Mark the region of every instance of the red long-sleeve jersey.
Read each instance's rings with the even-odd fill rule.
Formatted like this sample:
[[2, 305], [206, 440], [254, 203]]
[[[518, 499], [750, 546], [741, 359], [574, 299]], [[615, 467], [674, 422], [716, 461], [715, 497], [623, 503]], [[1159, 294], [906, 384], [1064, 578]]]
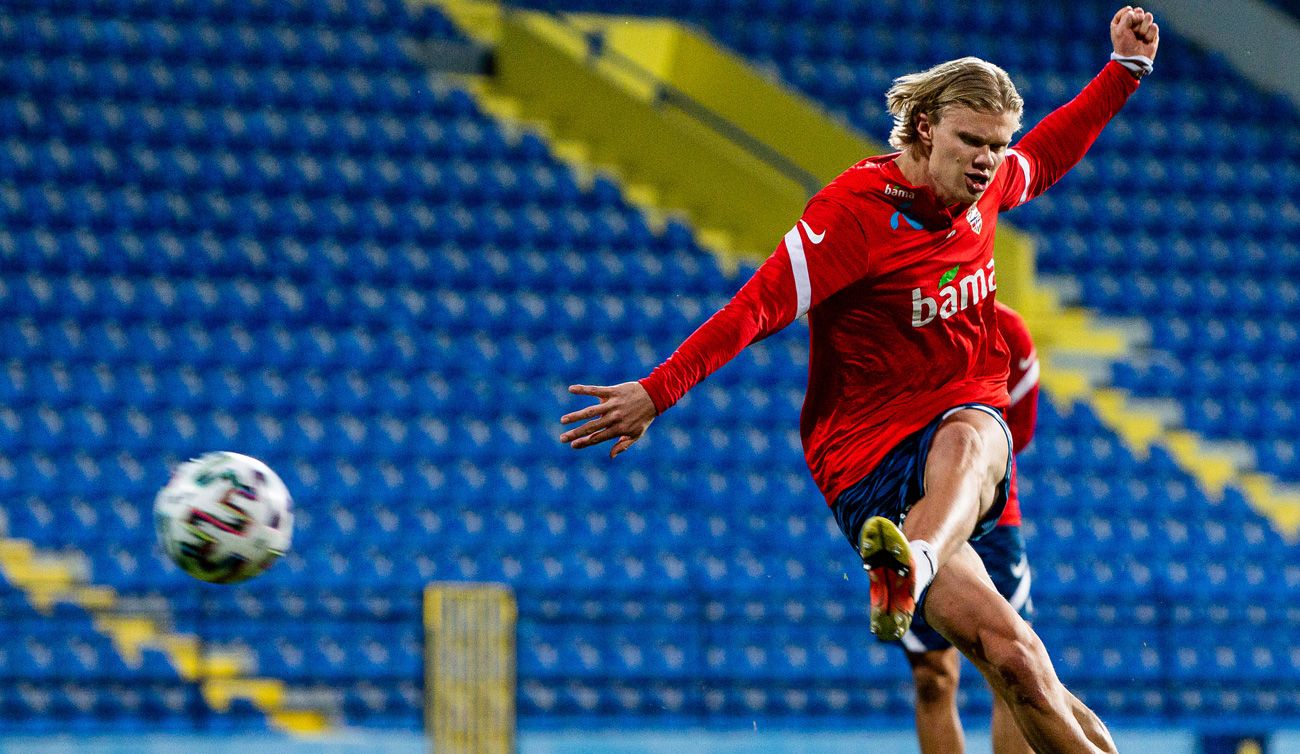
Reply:
[[[1031, 442], [1036, 427], [1040, 369], [1035, 347], [1029, 330], [1019, 313], [998, 301], [996, 306], [998, 329], [1007, 345], [1009, 354], [1008, 405], [1005, 411], [1005, 417], [1012, 434], [1014, 450], [1017, 455]], [[1018, 472], [1012, 475], [1009, 497], [997, 525], [1020, 525], [1022, 521], [1018, 495]]]
[[996, 326], [993, 239], [999, 214], [1042, 193], [1080, 160], [1105, 125], [1137, 88], [1137, 82], [1119, 63], [1110, 62], [1075, 98], [1046, 117], [1013, 147], [987, 189], [975, 203], [943, 206], [929, 188], [908, 184], [891, 155], [868, 158], [849, 168], [809, 201], [800, 219], [740, 291], [641, 382], [661, 413], [676, 403], [687, 391], [747, 347], [808, 313], [811, 345], [808, 386], [799, 426], [807, 463], [828, 504], [871, 471], [892, 447], [947, 408], [969, 401], [1007, 407], [1008, 349]]

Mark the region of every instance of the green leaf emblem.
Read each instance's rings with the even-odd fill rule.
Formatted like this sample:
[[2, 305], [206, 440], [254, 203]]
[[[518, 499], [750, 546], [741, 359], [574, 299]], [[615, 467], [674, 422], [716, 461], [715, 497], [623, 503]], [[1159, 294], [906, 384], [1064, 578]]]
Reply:
[[941, 288], [948, 284], [953, 280], [954, 280], [959, 270], [960, 266], [958, 265], [949, 270], [942, 275], [939, 281], [939, 287]]

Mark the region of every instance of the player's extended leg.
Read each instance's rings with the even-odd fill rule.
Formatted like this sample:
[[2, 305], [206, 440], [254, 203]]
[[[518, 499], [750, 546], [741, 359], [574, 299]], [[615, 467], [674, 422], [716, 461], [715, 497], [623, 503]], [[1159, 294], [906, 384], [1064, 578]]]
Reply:
[[1104, 751], [1116, 751], [1117, 747], [1107, 728], [1097, 715], [1080, 700], [1067, 690], [1074, 716], [1090, 741], [1091, 741]]
[[930, 586], [924, 609], [927, 621], [975, 664], [996, 694], [1004, 700], [1029, 744], [1040, 754], [1117, 752], [1099, 719], [1066, 690], [1058, 678], [1044, 646], [1035, 633], [995, 589], [975, 551], [966, 544], [947, 561]]
[[[999, 694], [994, 693], [992, 700], [991, 733], [993, 754], [1034, 754], [1019, 728], [1015, 719], [1006, 703]], [[1089, 739], [1095, 742], [1099, 740], [1088, 734]], [[1085, 734], [1089, 729], [1084, 726]]]
[[956, 697], [960, 671], [960, 655], [954, 648], [906, 653], [912, 670], [916, 694], [915, 719], [921, 754], [961, 754], [965, 751], [963, 734], [957, 708]]
[[983, 410], [969, 408], [955, 412], [944, 420], [937, 430], [929, 448], [925, 469], [925, 494], [908, 511], [902, 530], [909, 540], [924, 540], [933, 548], [938, 568], [965, 545], [997, 500], [999, 489], [1006, 477], [1011, 449], [1007, 431], [1000, 421]]
[[925, 494], [907, 511], [902, 531], [882, 515], [868, 519], [861, 527], [857, 543], [859, 553], [868, 570], [871, 584], [871, 631], [884, 640], [898, 640], [908, 630], [917, 602], [926, 586], [945, 561], [973, 535], [978, 524], [990, 515], [1009, 472], [1010, 445], [1009, 430], [984, 407], [959, 408], [942, 420], [930, 441], [923, 472]]

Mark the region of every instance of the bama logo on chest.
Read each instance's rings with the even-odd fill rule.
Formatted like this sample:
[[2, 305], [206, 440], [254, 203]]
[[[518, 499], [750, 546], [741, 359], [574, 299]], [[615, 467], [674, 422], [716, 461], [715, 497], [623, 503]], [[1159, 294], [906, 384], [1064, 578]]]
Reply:
[[960, 264], [942, 274], [938, 283], [938, 293], [935, 297], [924, 295], [920, 286], [912, 290], [912, 327], [917, 328], [924, 327], [938, 318], [945, 320], [973, 305], [977, 304], [996, 290], [994, 260], [990, 259], [985, 267], [976, 269], [973, 273], [961, 276]]

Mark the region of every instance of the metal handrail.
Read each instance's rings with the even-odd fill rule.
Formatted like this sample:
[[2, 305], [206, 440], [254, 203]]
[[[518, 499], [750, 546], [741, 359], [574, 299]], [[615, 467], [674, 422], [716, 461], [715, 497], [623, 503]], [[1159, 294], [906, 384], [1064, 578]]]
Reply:
[[[592, 65], [601, 62], [612, 63], [622, 71], [648, 83], [653, 94], [652, 102], [656, 105], [673, 108], [694, 120], [801, 186], [810, 197], [821, 189], [824, 182], [777, 150], [748, 132], [725, 116], [642, 67], [637, 62], [606, 46], [603, 32], [585, 30], [573, 23], [565, 14], [556, 11], [528, 9], [529, 11], [543, 13], [585, 41], [587, 62]], [[512, 12], [511, 6], [506, 3], [505, 12]]]

